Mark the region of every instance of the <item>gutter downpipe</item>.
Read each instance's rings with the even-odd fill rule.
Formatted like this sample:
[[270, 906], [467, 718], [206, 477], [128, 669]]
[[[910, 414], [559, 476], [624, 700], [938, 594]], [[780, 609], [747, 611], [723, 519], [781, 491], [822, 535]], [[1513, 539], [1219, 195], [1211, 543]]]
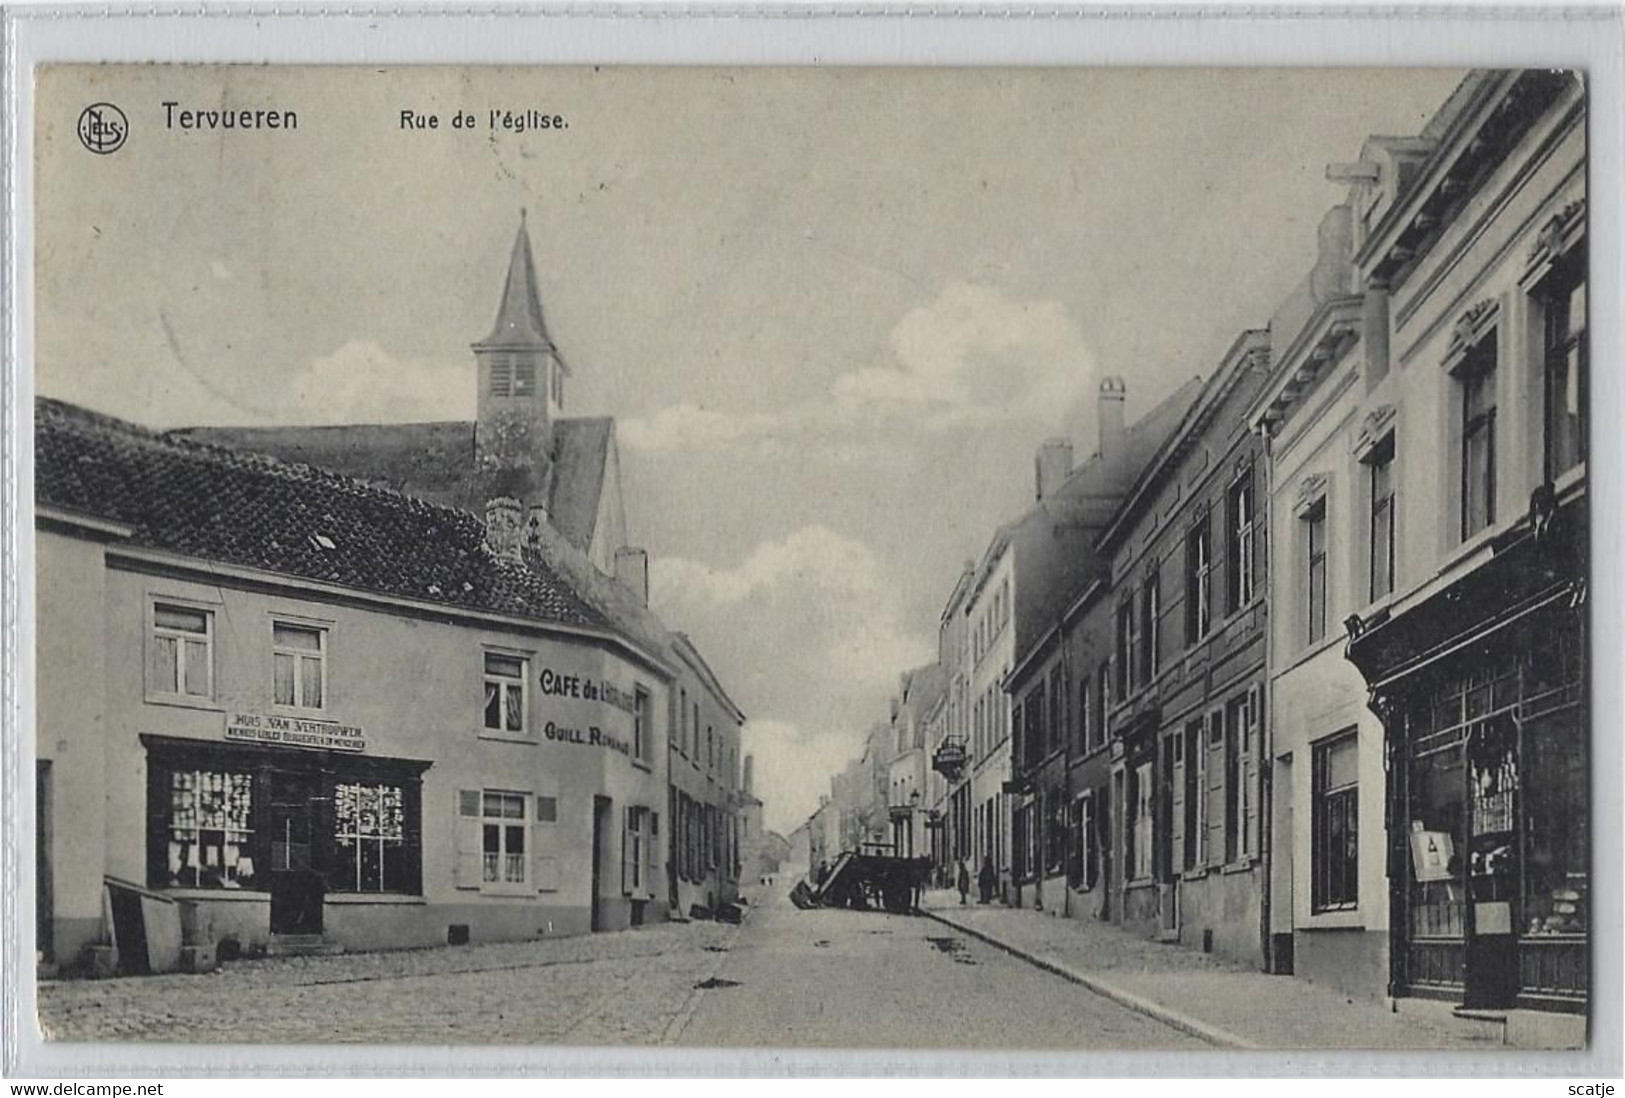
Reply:
[[[1260, 904], [1260, 941], [1266, 972], [1274, 974], [1277, 966], [1272, 929], [1273, 857], [1273, 802], [1274, 728], [1276, 708], [1273, 644], [1274, 621], [1268, 610], [1274, 602], [1265, 591], [1263, 598], [1265, 612], [1264, 653], [1266, 713], [1264, 721], [1260, 722], [1260, 766], [1260, 853], [1263, 876]], [[1273, 557], [1275, 538], [1270, 526], [1274, 513], [1274, 472], [1271, 434], [1267, 426], [1261, 425], [1266, 487], [1263, 497], [1269, 504], [1259, 510], [1268, 516], [1264, 521], [1265, 569], [1266, 582], [1274, 584], [1275, 576]]]

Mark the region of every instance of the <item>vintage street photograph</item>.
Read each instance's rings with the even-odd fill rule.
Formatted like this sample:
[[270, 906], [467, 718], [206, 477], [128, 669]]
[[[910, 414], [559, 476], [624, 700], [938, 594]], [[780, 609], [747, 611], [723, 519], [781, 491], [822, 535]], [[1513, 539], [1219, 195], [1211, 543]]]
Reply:
[[1567, 69], [45, 65], [35, 74], [33, 347], [23, 485], [31, 485], [35, 644], [23, 782], [33, 781], [32, 925], [38, 1029], [48, 1042], [1068, 1051], [1586, 1049], [1594, 996], [1594, 891], [1615, 887], [1593, 850], [1586, 76]]

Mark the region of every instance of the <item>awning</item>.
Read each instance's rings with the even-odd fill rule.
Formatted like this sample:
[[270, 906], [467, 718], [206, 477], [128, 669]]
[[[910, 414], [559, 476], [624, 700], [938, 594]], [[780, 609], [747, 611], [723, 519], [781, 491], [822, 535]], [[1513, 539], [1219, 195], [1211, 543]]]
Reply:
[[1383, 677], [1369, 684], [1373, 694], [1387, 693], [1393, 685], [1446, 661], [1464, 650], [1481, 645], [1524, 620], [1555, 604], [1568, 602], [1575, 596], [1579, 581], [1567, 581], [1526, 602], [1508, 609], [1440, 647], [1392, 669]]
[[1584, 554], [1586, 527], [1582, 503], [1547, 509], [1545, 521], [1537, 523], [1533, 506], [1529, 517], [1495, 540], [1491, 557], [1424, 601], [1367, 624], [1351, 619], [1346, 656], [1357, 667], [1375, 696], [1391, 691], [1392, 685], [1492, 639], [1530, 616], [1553, 608], [1565, 599], [1577, 602], [1584, 589], [1586, 569]]

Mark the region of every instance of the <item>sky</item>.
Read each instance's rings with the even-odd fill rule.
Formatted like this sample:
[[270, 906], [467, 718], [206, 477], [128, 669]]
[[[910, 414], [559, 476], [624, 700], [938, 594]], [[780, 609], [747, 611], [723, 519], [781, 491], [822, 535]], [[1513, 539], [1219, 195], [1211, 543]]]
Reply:
[[[1309, 269], [1319, 219], [1344, 196], [1325, 166], [1355, 159], [1368, 134], [1416, 134], [1463, 75], [1453, 70], [314, 69], [107, 67], [47, 70], [37, 88], [36, 390], [151, 426], [390, 422], [473, 418], [473, 343], [489, 330], [522, 208], [533, 242], [547, 324], [570, 368], [566, 413], [616, 416], [631, 539], [651, 552], [651, 600], [668, 625], [691, 634], [749, 719], [745, 736], [770, 826], [787, 833], [809, 814], [909, 669], [934, 659], [938, 616], [963, 563], [1031, 502], [1033, 450], [1047, 437], [1069, 436], [1080, 458], [1094, 451], [1094, 395], [1106, 375], [1126, 378], [1130, 421], [1191, 376], [1206, 375], [1241, 330], [1261, 326]], [[298, 130], [205, 132], [167, 128], [165, 100], [182, 109], [271, 108], [296, 111]], [[115, 154], [94, 157], [79, 145], [74, 123], [92, 98], [120, 105], [130, 136]], [[559, 115], [563, 128], [503, 129], [500, 111]], [[402, 129], [401, 110], [438, 116], [438, 129]]]

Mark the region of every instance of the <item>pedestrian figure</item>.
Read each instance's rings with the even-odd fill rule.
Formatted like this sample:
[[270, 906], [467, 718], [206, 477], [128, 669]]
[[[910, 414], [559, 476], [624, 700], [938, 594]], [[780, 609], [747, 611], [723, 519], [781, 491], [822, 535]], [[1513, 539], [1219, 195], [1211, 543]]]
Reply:
[[990, 855], [985, 855], [978, 877], [978, 882], [980, 903], [985, 905], [991, 902], [992, 894], [997, 882], [997, 876]]
[[957, 881], [957, 886], [960, 896], [960, 905], [965, 905], [968, 901], [968, 895], [971, 884], [970, 872], [962, 859], [958, 864]]

